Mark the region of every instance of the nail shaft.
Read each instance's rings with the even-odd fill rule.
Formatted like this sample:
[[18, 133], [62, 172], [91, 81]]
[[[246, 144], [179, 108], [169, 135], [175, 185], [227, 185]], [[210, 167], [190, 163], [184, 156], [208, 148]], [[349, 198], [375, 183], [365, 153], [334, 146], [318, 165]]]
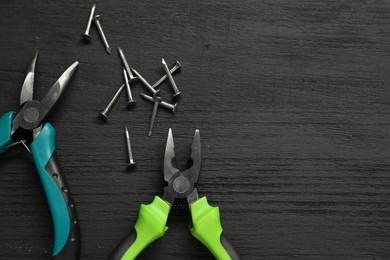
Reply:
[[124, 68], [125, 68], [130, 79], [130, 81], [134, 81], [132, 80], [136, 79], [133, 74], [124, 55], [122, 49], [118, 47], [118, 52], [123, 64]]
[[156, 90], [143, 78], [135, 69], [131, 68], [131, 69], [136, 76], [137, 77], [141, 80], [141, 81], [148, 89], [149, 90], [153, 93], [153, 95], [157, 94], [159, 90]]
[[136, 166], [136, 163], [134, 161], [131, 145], [130, 139], [129, 132], [127, 127], [125, 127], [125, 131], [127, 147], [128, 151], [129, 162], [128, 167], [132, 167]]
[[115, 103], [119, 96], [123, 90], [125, 86], [125, 84], [124, 84], [122, 85], [121, 85], [119, 89], [118, 89], [116, 93], [107, 106], [104, 110], [100, 112], [101, 117], [105, 119], [109, 118], [107, 116], [112, 107]]
[[172, 87], [175, 94], [174, 93], [174, 97], [175, 97], [181, 94], [181, 93], [178, 88], [166, 63], [164, 59], [162, 59], [162, 63], [167, 75]]
[[[161, 106], [166, 108], [172, 111], [173, 114], [175, 111], [176, 105], [178, 104], [174, 103], [176, 104], [171, 104], [167, 102], [163, 101], [161, 101], [160, 104]], [[154, 101], [153, 97], [150, 96], [143, 93], [140, 93], [141, 96], [145, 99], [149, 101], [154, 102]]]
[[[159, 86], [160, 84], [166, 80], [168, 76], [166, 75], [168, 74], [166, 74], [162, 76], [157, 82], [152, 85], [153, 88], [155, 88]], [[177, 71], [177, 70], [181, 68], [181, 64], [176, 59], [176, 63], [172, 69], [170, 70], [171, 74], [172, 74]]]
[[91, 9], [90, 15], [88, 21], [86, 29], [83, 35], [83, 38], [88, 40], [89, 39], [90, 39], [89, 31], [90, 31], [91, 24], [93, 19], [96, 6], [95, 4], [94, 4]]
[[156, 116], [156, 115], [158, 108], [160, 101], [161, 103], [161, 98], [159, 97], [155, 97], [153, 98], [154, 100], [154, 105], [151, 119], [150, 124], [148, 135], [150, 137], [152, 134], [153, 129]]
[[94, 21], [98, 29], [98, 30], [103, 42], [107, 53], [110, 54], [111, 52], [110, 47], [108, 43], [104, 33], [100, 22], [101, 18], [100, 15], [96, 15]]
[[128, 96], [128, 106], [130, 105], [134, 105], [135, 103], [135, 99], [134, 101], [132, 95], [131, 91], [128, 77], [127, 73], [125, 69], [123, 69], [123, 72], [125, 83]]

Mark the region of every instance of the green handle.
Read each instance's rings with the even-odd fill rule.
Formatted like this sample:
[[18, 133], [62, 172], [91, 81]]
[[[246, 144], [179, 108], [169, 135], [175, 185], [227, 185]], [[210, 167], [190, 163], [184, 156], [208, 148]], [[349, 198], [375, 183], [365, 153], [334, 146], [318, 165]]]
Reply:
[[222, 234], [223, 230], [221, 225], [220, 218], [219, 207], [213, 207], [209, 205], [206, 197], [203, 197], [194, 203], [190, 206], [190, 210], [192, 218], [192, 225], [191, 231], [192, 235], [205, 245], [210, 251], [216, 259], [223, 260], [229, 260], [231, 259], [236, 260], [241, 259], [239, 255], [232, 245], [228, 241]]
[[141, 205], [138, 218], [133, 231], [120, 242], [108, 258], [110, 260], [133, 260], [140, 254], [145, 247], [160, 237], [163, 236], [167, 229], [166, 225], [170, 208], [169, 204], [156, 195], [152, 203], [147, 205], [143, 204]]

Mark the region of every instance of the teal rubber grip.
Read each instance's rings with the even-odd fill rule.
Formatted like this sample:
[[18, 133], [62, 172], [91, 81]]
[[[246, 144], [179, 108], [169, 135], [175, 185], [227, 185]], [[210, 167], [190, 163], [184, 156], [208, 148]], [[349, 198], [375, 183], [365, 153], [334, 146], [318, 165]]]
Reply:
[[12, 111], [3, 114], [0, 118], [0, 154], [4, 153], [5, 151], [3, 148], [13, 143], [11, 132], [12, 130], [12, 122], [16, 115], [16, 113]]
[[70, 214], [64, 193], [55, 181], [60, 178], [59, 170], [51, 170], [49, 171], [47, 166], [54, 164], [51, 159], [53, 157], [55, 150], [55, 129], [50, 123], [46, 123], [38, 135], [31, 144], [30, 148], [32, 155], [34, 161], [50, 208], [54, 229], [54, 240], [53, 257], [60, 253], [67, 243], [70, 238], [71, 228], [71, 223]]

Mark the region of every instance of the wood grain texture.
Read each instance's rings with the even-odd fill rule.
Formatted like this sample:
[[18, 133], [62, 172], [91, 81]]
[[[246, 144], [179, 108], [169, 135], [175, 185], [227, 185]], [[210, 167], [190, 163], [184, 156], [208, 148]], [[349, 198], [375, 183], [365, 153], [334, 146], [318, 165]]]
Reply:
[[[246, 259], [390, 259], [390, 219], [390, 107], [390, 58], [389, 1], [232, 1], [150, 1], [96, 1], [96, 13], [102, 15], [102, 25], [112, 49], [112, 56], [107, 55], [95, 27], [91, 31], [92, 40], [89, 45], [81, 42], [92, 2], [88, 1], [0, 1], [0, 113], [18, 108], [19, 93], [24, 77], [25, 69], [37, 46], [40, 50], [37, 67], [35, 98], [40, 99], [68, 65], [78, 59], [80, 66], [69, 87], [49, 119], [57, 129], [57, 150], [63, 171], [67, 175], [78, 209], [82, 230], [82, 259], [104, 259], [135, 223], [140, 203], [150, 203], [155, 195], [163, 194], [162, 163], [166, 137], [169, 127], [173, 127], [178, 165], [184, 167], [195, 127], [201, 130], [203, 166], [198, 187], [200, 195], [206, 195], [211, 204], [219, 206], [225, 233]], [[25, 152], [16, 150], [0, 156], [0, 259], [50, 259], [53, 231], [48, 207], [32, 161]], [[153, 137], [147, 138], [147, 132], [152, 105], [137, 95], [148, 90], [138, 83], [132, 88], [138, 104], [132, 110], [125, 110], [126, 96], [122, 95], [105, 125], [96, 117], [122, 82], [121, 63], [116, 51], [117, 46], [122, 48], [130, 64], [152, 83], [163, 74], [162, 56], [170, 63], [178, 58], [184, 69], [173, 77], [183, 94], [175, 115], [159, 109]], [[173, 211], [169, 221], [169, 229], [165, 236], [148, 247], [138, 259], [213, 259], [209, 252], [188, 232], [188, 213]], [[126, 171], [127, 159], [123, 126], [129, 126], [137, 168], [130, 172]], [[169, 84], [161, 86], [162, 97], [169, 101], [172, 93]]]

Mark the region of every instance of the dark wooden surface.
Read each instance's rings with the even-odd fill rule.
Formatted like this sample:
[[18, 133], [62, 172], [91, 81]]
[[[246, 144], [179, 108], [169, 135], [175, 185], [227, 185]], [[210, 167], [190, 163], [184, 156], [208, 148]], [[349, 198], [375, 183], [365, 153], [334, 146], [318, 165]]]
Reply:
[[[48, 120], [57, 128], [57, 150], [62, 167], [70, 182], [82, 226], [82, 259], [104, 259], [135, 223], [140, 203], [150, 203], [155, 195], [162, 195], [162, 162], [168, 127], [173, 128], [179, 167], [185, 165], [194, 130], [201, 130], [203, 166], [198, 186], [200, 195], [206, 195], [211, 204], [219, 206], [225, 233], [246, 259], [390, 259], [390, 110], [389, 106], [390, 58], [390, 1], [112, 1], [96, 1], [98, 14], [102, 15], [102, 23], [112, 50], [112, 56], [106, 54], [95, 27], [91, 29], [92, 40], [90, 44], [81, 43], [92, 1], [43, 1], [0, 1], [0, 112], [18, 109], [19, 93], [25, 74], [25, 69], [37, 46], [40, 51], [37, 67], [35, 98], [40, 99], [64, 70], [75, 60], [80, 61], [80, 66], [64, 96]], [[0, 157], [0, 259], [49, 259], [52, 247], [52, 226], [48, 206], [32, 161], [23, 150], [16, 150]], [[160, 62], [163, 56], [171, 65], [176, 58], [183, 64], [183, 70], [174, 76], [183, 96], [174, 116], [164, 109], [159, 110], [153, 136], [148, 138], [147, 133], [152, 106], [137, 95], [147, 91], [138, 83], [132, 88], [138, 104], [131, 110], [125, 110], [126, 96], [122, 95], [105, 125], [96, 116], [107, 103], [122, 81], [121, 63], [116, 50], [117, 46], [122, 47], [130, 64], [153, 83], [164, 73]], [[140, 259], [212, 259], [212, 255], [188, 232], [188, 214], [175, 210], [170, 216], [168, 233], [140, 254]], [[130, 128], [137, 169], [126, 172], [127, 159], [123, 126]], [[161, 86], [163, 98], [171, 98], [170, 85]]]

